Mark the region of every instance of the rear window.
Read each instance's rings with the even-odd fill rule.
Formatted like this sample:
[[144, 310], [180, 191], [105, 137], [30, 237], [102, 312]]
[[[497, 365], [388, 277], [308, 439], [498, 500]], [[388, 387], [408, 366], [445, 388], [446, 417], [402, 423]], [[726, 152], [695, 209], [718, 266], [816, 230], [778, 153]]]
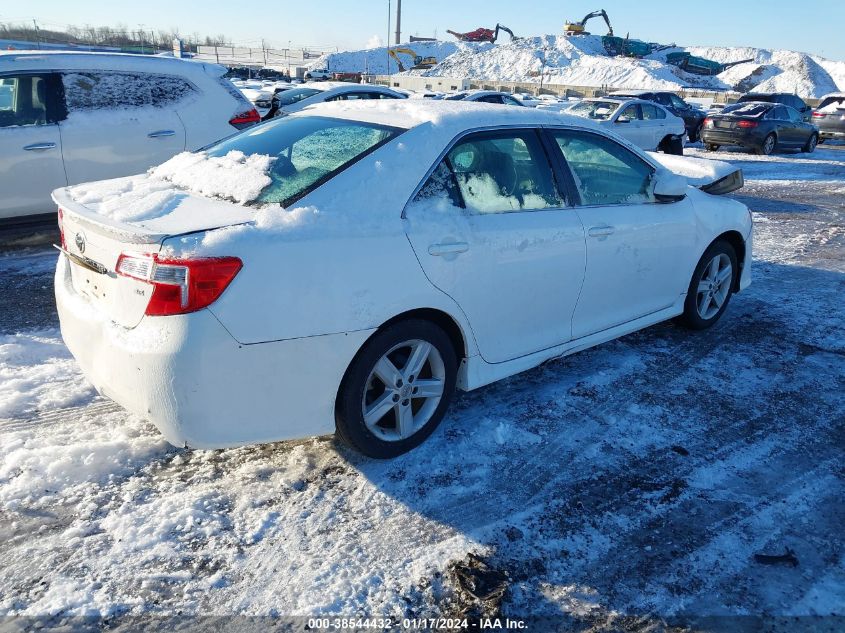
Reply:
[[821, 111], [822, 110], [826, 112], [831, 111], [835, 111], [838, 109], [845, 109], [845, 95], [841, 96], [835, 96], [826, 98], [821, 101], [817, 109]]
[[754, 117], [762, 115], [769, 110], [772, 106], [767, 104], [753, 103], [737, 103], [726, 106], [721, 110], [720, 114], [729, 114], [737, 116], [745, 116]]
[[198, 93], [197, 89], [185, 79], [177, 76], [141, 73], [105, 72], [81, 72], [77, 73], [63, 73], [62, 78], [68, 111], [153, 107], [165, 107], [181, 101]]
[[268, 155], [272, 160], [268, 175], [271, 181], [250, 204], [254, 205], [277, 203], [287, 206], [401, 133], [403, 129], [366, 123], [323, 117], [284, 117], [258, 126], [208, 148], [206, 153], [210, 157], [222, 157], [234, 151], [249, 155]]

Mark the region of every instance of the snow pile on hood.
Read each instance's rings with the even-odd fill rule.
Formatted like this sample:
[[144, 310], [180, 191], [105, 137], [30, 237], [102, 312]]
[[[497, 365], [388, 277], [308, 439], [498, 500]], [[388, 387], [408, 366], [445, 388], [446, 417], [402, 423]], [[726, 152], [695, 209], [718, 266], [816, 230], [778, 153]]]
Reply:
[[[530, 82], [543, 83], [634, 89], [660, 89], [675, 90], [692, 87], [720, 90], [796, 92], [800, 96], [818, 98], [827, 93], [845, 89], [845, 61], [835, 61], [795, 51], [734, 47], [671, 47], [641, 59], [608, 56], [598, 35], [570, 37], [547, 35], [540, 37], [527, 37], [513, 42], [501, 41], [497, 44], [450, 42], [416, 42], [407, 45], [420, 56], [434, 55], [440, 63], [432, 69], [407, 73], [468, 79]], [[396, 64], [388, 56], [386, 47], [374, 49], [335, 53], [321, 57], [315, 65], [328, 65], [330, 70], [379, 74], [398, 72]], [[667, 53], [682, 51], [722, 63], [753, 60], [733, 67], [714, 77], [690, 74], [666, 62]]]
[[223, 157], [210, 157], [204, 152], [183, 152], [142, 175], [82, 184], [68, 188], [68, 192], [74, 201], [101, 215], [123, 222], [138, 222], [161, 217], [171, 212], [191, 193], [241, 204], [254, 200], [271, 181], [268, 173], [274, 159], [266, 155], [247, 155], [239, 151], [231, 151]]

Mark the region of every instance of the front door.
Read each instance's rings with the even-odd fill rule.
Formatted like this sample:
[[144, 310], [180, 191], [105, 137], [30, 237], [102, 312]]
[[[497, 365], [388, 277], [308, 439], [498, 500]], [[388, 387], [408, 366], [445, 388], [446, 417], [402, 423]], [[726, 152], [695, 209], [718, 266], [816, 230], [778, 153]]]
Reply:
[[614, 327], [672, 306], [688, 289], [690, 271], [688, 264], [693, 256], [695, 230], [694, 209], [688, 199], [669, 204], [657, 203], [652, 193], [654, 169], [631, 151], [609, 138], [583, 131], [556, 130], [552, 133], [574, 178], [580, 198], [578, 213], [586, 230], [587, 266], [583, 288], [573, 317], [572, 336], [576, 339]]
[[425, 274], [434, 285], [454, 299], [467, 317], [484, 360], [495, 364], [565, 343], [571, 338], [571, 320], [583, 279], [585, 264], [585, 242], [582, 224], [572, 205], [568, 204], [556, 183], [542, 141], [534, 129], [473, 133], [458, 141], [405, 210], [407, 234]]
[[56, 76], [48, 74], [8, 74], [0, 76], [0, 219], [53, 212], [57, 209], [49, 196], [54, 189], [67, 185], [62, 158], [62, 147], [57, 123], [58, 113], [56, 108], [57, 96], [55, 90]]

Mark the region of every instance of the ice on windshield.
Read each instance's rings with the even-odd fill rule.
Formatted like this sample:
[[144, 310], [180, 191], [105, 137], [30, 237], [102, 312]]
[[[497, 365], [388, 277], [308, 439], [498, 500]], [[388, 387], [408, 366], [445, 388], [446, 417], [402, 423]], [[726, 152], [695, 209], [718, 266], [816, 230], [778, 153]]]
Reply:
[[596, 101], [583, 101], [568, 109], [568, 113], [587, 118], [597, 120], [608, 120], [620, 105], [614, 102]]
[[756, 117], [760, 116], [766, 112], [772, 107], [770, 104], [752, 103], [739, 103], [726, 106], [721, 110], [721, 114], [729, 114], [739, 116], [752, 117]]

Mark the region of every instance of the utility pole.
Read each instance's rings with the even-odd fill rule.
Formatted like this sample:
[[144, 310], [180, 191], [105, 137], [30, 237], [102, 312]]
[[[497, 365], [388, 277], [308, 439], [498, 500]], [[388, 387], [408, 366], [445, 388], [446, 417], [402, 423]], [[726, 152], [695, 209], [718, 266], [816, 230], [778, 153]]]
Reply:
[[35, 19], [33, 19], [33, 22], [36, 34], [36, 38], [37, 46], [39, 50], [41, 49], [40, 36], [39, 28]]
[[395, 39], [395, 44], [397, 45], [401, 43], [401, 0], [397, 0], [396, 24]]

